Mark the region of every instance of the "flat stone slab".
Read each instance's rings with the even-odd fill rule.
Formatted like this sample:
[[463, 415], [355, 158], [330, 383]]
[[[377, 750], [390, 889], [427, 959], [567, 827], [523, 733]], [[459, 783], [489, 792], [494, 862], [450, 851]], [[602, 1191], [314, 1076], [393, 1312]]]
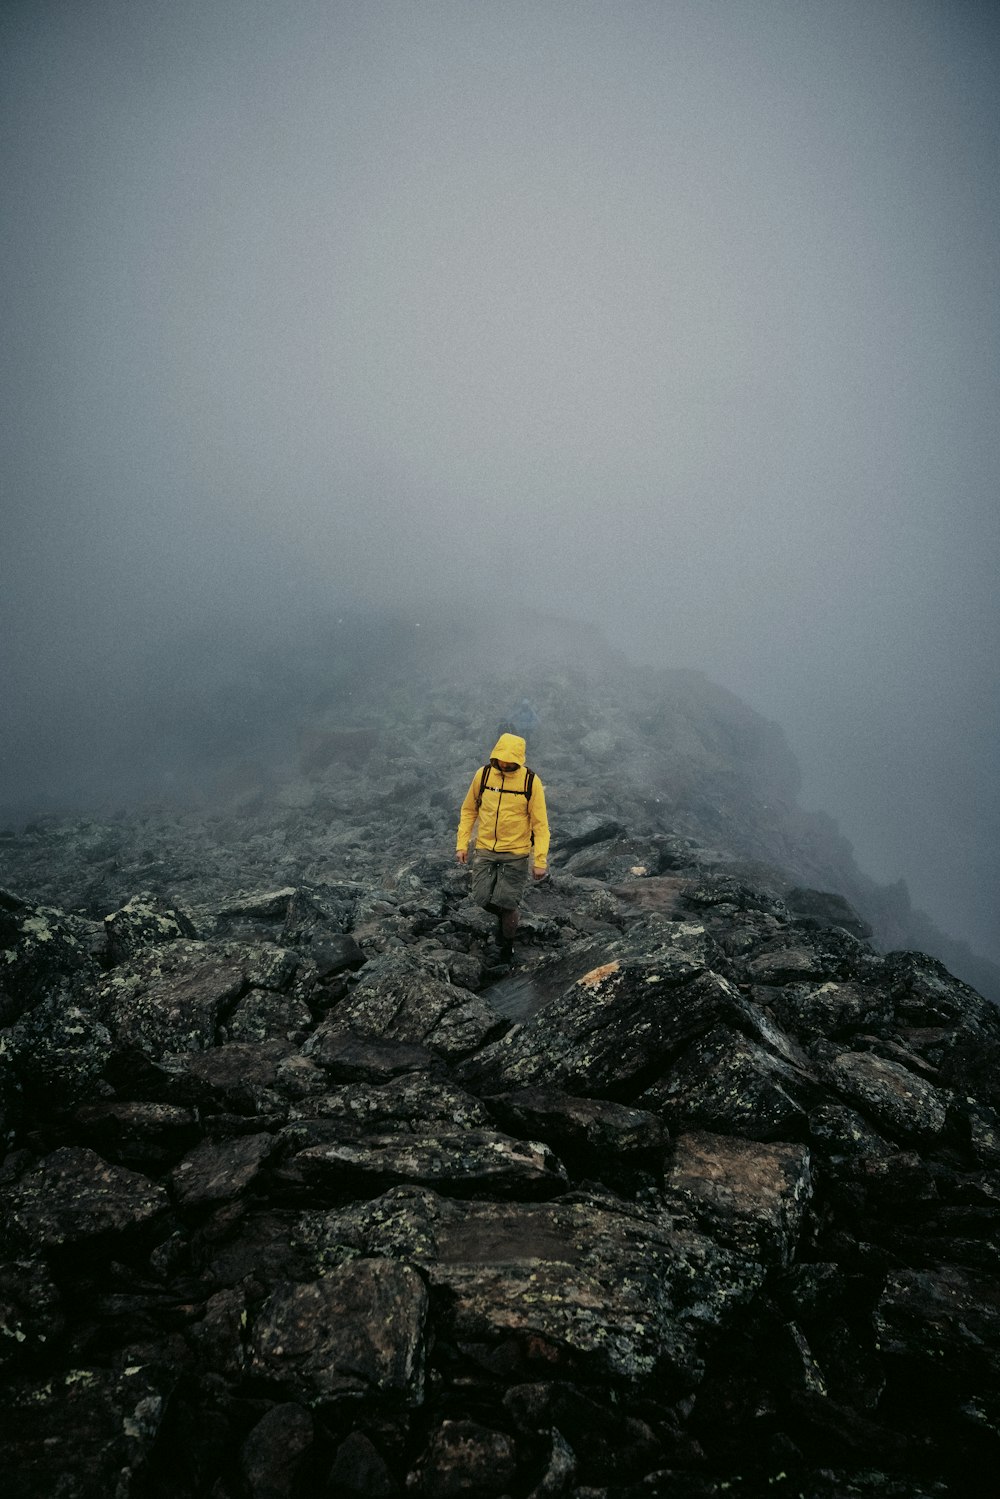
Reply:
[[545, 1144], [517, 1140], [499, 1133], [481, 1129], [427, 1134], [398, 1133], [370, 1136], [360, 1141], [337, 1141], [308, 1147], [297, 1154], [293, 1161], [307, 1181], [336, 1184], [352, 1177], [364, 1179], [375, 1186], [407, 1182], [435, 1187], [450, 1194], [465, 1195], [476, 1190], [497, 1195], [550, 1195], [564, 1190], [568, 1182], [565, 1169]]
[[662, 1121], [653, 1113], [600, 1099], [580, 1098], [556, 1089], [532, 1088], [492, 1096], [484, 1100], [504, 1128], [523, 1137], [544, 1140], [557, 1151], [567, 1148], [618, 1161], [660, 1152], [665, 1144], [666, 1132]]
[[[324, 1125], [338, 1123], [341, 1135], [391, 1132], [398, 1130], [411, 1134], [418, 1119], [424, 1127], [454, 1129], [488, 1129], [491, 1123], [490, 1116], [481, 1102], [446, 1080], [418, 1072], [405, 1074], [383, 1084], [357, 1083], [332, 1084], [320, 1093], [308, 1096], [291, 1109], [287, 1134], [293, 1137], [298, 1129], [310, 1121], [323, 1121]], [[333, 1138], [333, 1132], [328, 1130], [325, 1138]]]
[[767, 1143], [698, 1131], [680, 1135], [675, 1144], [673, 1161], [665, 1181], [664, 1196], [690, 1212], [702, 1227], [721, 1243], [768, 1264], [790, 1265], [813, 1188], [809, 1149], [799, 1144]]
[[414, 1267], [385, 1258], [369, 1258], [338, 1267], [321, 1279], [302, 1283], [286, 1282], [277, 1287], [254, 1316], [249, 1343], [249, 1369], [255, 1374], [289, 1386], [308, 1402], [378, 1396], [416, 1405], [422, 1395], [427, 1289]]
[[381, 1083], [404, 1073], [440, 1069], [442, 1064], [435, 1052], [420, 1044], [359, 1034], [342, 1026], [337, 1020], [320, 1025], [302, 1048], [305, 1055], [325, 1069], [332, 1081]]
[[496, 1344], [512, 1340], [552, 1378], [558, 1371], [629, 1380], [662, 1372], [693, 1386], [698, 1377], [704, 1339], [759, 1289], [766, 1268], [719, 1245], [701, 1233], [677, 1227], [670, 1216], [628, 1207], [603, 1198], [535, 1204], [452, 1201], [425, 1190], [398, 1188], [378, 1199], [339, 1212], [303, 1215], [301, 1233], [319, 1265], [357, 1253], [390, 1255], [420, 1266], [432, 1287], [448, 1292], [446, 1320], [453, 1338]]

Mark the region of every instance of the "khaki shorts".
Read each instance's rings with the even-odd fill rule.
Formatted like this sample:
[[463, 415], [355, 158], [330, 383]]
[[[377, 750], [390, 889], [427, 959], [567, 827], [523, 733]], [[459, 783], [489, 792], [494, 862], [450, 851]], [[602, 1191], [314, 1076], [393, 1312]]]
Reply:
[[471, 892], [473, 900], [482, 907], [494, 905], [503, 909], [513, 909], [517, 907], [524, 892], [528, 876], [529, 856], [494, 854], [475, 850], [472, 861]]

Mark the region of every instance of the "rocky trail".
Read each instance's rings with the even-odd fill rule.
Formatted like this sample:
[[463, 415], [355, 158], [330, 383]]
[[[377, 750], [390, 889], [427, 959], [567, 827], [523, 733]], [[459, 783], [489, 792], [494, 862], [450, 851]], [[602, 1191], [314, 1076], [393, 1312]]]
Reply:
[[552, 878], [527, 894], [513, 973], [493, 967], [491, 918], [472, 905], [452, 852], [458, 803], [493, 731], [492, 694], [430, 690], [310, 727], [292, 767], [229, 766], [199, 804], [163, 804], [83, 820], [49, 818], [3, 834], [0, 906], [0, 1434], [9, 1499], [390, 1499], [401, 1495], [579, 1499], [785, 1494], [812, 1499], [978, 1495], [1000, 1451], [1000, 1011], [931, 956], [874, 944], [873, 913], [852, 906], [850, 856], [795, 807], [794, 772], [766, 724], [699, 689], [650, 705], [642, 722], [606, 687], [597, 718], [566, 673], [547, 681], [537, 756], [553, 823]]

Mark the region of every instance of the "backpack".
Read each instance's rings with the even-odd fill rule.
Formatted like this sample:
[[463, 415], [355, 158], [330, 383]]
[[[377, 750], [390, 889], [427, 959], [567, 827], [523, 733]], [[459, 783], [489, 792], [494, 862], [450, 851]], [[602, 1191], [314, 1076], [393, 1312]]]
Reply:
[[[491, 767], [489, 763], [482, 767], [476, 798], [477, 809], [481, 803], [482, 796]], [[515, 794], [523, 794], [529, 804], [532, 791], [535, 774], [531, 769], [525, 766], [526, 775], [525, 784], [522, 792]]]

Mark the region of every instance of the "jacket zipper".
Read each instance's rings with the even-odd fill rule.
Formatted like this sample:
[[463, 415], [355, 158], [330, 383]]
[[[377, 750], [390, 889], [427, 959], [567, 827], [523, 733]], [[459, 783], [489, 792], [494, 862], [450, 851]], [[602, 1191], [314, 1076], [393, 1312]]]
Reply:
[[502, 805], [502, 798], [504, 787], [504, 774], [501, 770], [501, 787], [498, 794], [498, 798], [495, 822], [494, 837], [494, 852], [496, 849], [496, 845], [498, 840], [499, 820], [499, 812]]

